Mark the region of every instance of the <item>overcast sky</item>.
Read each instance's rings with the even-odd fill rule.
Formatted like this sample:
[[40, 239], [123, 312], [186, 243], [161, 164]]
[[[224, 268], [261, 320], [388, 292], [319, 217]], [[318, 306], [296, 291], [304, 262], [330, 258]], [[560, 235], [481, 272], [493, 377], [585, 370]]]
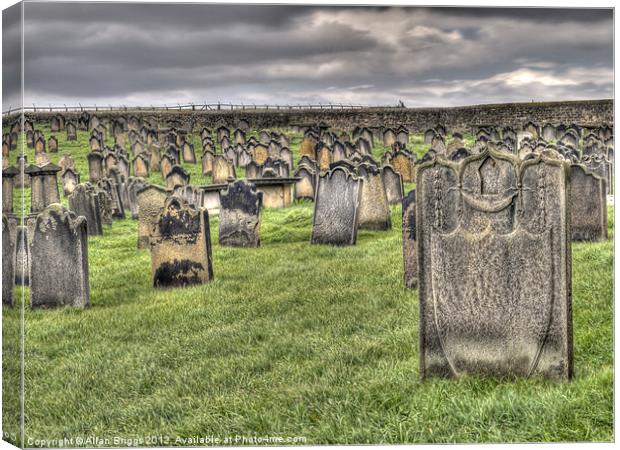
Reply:
[[[163, 104], [215, 102], [290, 104], [323, 102], [373, 104], [396, 104], [400, 99], [408, 106], [446, 106], [514, 101], [612, 98], [613, 94], [613, 17], [611, 9], [546, 9], [357, 7], [166, 4], [26, 3], [25, 8], [24, 40], [25, 64], [25, 104]], [[18, 36], [18, 25], [10, 26], [3, 20], [5, 75], [7, 57], [19, 58], [19, 44], [6, 47], [12, 31]], [[4, 83], [3, 111], [17, 99], [8, 95], [9, 81]]]

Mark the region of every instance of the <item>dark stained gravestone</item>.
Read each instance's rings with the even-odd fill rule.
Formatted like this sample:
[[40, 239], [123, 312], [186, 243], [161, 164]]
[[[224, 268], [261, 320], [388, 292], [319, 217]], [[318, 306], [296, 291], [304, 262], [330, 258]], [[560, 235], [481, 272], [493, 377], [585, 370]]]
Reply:
[[171, 192], [159, 186], [150, 184], [145, 187], [137, 190], [138, 208], [138, 239], [137, 246], [139, 249], [148, 248], [150, 232], [170, 193]]
[[381, 174], [381, 170], [369, 164], [361, 164], [358, 168], [358, 172], [363, 181], [362, 188], [362, 193], [358, 215], [358, 226], [360, 229], [381, 230], [387, 230], [391, 228], [391, 214]]
[[30, 304], [32, 308], [47, 308], [63, 306], [88, 307], [90, 303], [89, 286], [87, 229], [85, 217], [79, 217], [59, 204], [52, 204], [35, 218], [29, 220], [29, 229], [32, 237], [30, 241]]
[[388, 202], [390, 205], [399, 204], [402, 202], [403, 194], [403, 184], [401, 175], [395, 171], [393, 167], [389, 165], [386, 165], [381, 168], [381, 175]]
[[191, 285], [207, 283], [213, 279], [212, 260], [208, 213], [206, 209], [196, 209], [180, 198], [171, 196], [166, 202], [151, 231], [150, 240], [153, 282], [154, 287], [181, 287]]
[[125, 215], [124, 213], [124, 209], [120, 191], [118, 183], [112, 178], [103, 178], [96, 183], [97, 187], [101, 189], [108, 194], [110, 199], [111, 215], [113, 219], [124, 219]]
[[436, 133], [437, 132], [433, 129], [427, 129], [424, 134], [424, 143], [427, 144], [431, 144], [432, 140]]
[[170, 171], [167, 175], [165, 179], [166, 183], [168, 189], [174, 189], [175, 187], [184, 186], [188, 185], [190, 181], [190, 174], [182, 167], [178, 165], [174, 165]]
[[319, 176], [315, 201], [311, 244], [355, 245], [358, 226], [358, 212], [361, 199], [363, 181], [343, 167], [336, 167], [323, 175]]
[[417, 267], [418, 261], [416, 241], [416, 207], [415, 203], [416, 191], [412, 189], [402, 200], [402, 227], [404, 274], [404, 284], [406, 288], [411, 289], [417, 288], [418, 282], [418, 271]]
[[100, 204], [101, 199], [96, 188], [91, 183], [85, 182], [77, 185], [70, 196], [68, 197], [69, 209], [79, 216], [86, 217], [87, 233], [90, 236], [103, 235], [102, 208]]
[[9, 228], [9, 223], [7, 218], [3, 213], [2, 218], [2, 304], [8, 306], [13, 306], [13, 290], [15, 282], [15, 270], [14, 247]]
[[570, 173], [571, 173], [570, 184], [570, 216], [572, 240], [581, 241], [594, 241], [606, 239], [608, 227], [607, 220], [606, 185], [605, 179], [593, 173], [584, 166], [580, 164], [571, 164]]
[[48, 140], [47, 148], [50, 153], [57, 153], [58, 151], [58, 142], [55, 136], [51, 136]]
[[260, 211], [262, 204], [262, 192], [257, 192], [255, 183], [248, 183], [242, 180], [238, 180], [231, 184], [224, 190], [220, 192], [219, 233], [219, 242], [222, 246], [245, 247], [258, 247], [260, 243]]
[[417, 175], [416, 204], [420, 314], [421, 377], [457, 377], [468, 375], [507, 377], [543, 376], [555, 380], [566, 380], [572, 376], [572, 340], [570, 248], [568, 201], [568, 174], [565, 162], [544, 157], [535, 157], [521, 163], [518, 157], [489, 148], [482, 153], [456, 163], [439, 158], [419, 165]]

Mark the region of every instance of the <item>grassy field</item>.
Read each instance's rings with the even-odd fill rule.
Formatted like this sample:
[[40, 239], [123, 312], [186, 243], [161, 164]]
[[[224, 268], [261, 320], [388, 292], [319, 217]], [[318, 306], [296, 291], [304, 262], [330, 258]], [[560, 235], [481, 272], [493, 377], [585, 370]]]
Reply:
[[[392, 207], [393, 230], [385, 232], [359, 231], [357, 246], [344, 248], [309, 245], [314, 204], [301, 201], [284, 210], [263, 210], [260, 247], [256, 249], [221, 248], [217, 243], [217, 216], [210, 219], [215, 281], [205, 286], [160, 291], [152, 288], [149, 250], [136, 250], [137, 221], [115, 221], [102, 237], [89, 238], [89, 264], [92, 308], [84, 310], [25, 311], [25, 445], [50, 446], [44, 439], [99, 437], [114, 445], [114, 438], [162, 437], [157, 445], [196, 445], [180, 438], [212, 436], [222, 439], [239, 436], [272, 436], [307, 444], [577, 441], [609, 441], [613, 439], [612, 279], [613, 237], [602, 243], [573, 243], [573, 293], [575, 380], [558, 384], [539, 379], [513, 381], [473, 378], [419, 381], [418, 294], [402, 287], [401, 207]], [[4, 309], [4, 349], [17, 349], [19, 309]], [[5, 375], [5, 431], [19, 427], [10, 406], [18, 407], [15, 391]], [[84, 136], [72, 149], [60, 138], [60, 150], [74, 153], [79, 172], [86, 178]], [[5, 359], [3, 368], [10, 382], [16, 382], [17, 358]], [[74, 442], [73, 446], [97, 446], [95, 442]], [[296, 158], [299, 139], [297, 135], [292, 145]], [[613, 215], [610, 209], [610, 230], [613, 234]]]

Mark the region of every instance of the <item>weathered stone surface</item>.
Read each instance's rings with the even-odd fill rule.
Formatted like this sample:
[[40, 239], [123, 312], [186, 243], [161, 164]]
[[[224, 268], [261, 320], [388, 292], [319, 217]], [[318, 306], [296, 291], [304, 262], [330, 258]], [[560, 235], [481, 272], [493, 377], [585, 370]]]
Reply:
[[2, 304], [8, 306], [13, 306], [13, 291], [15, 280], [15, 272], [14, 247], [9, 226], [8, 218], [3, 213], [2, 218]]
[[191, 144], [187, 142], [185, 142], [182, 146], [182, 151], [183, 161], [186, 163], [191, 164], [195, 164], [196, 162], [196, 157], [193, 144]]
[[360, 229], [381, 230], [386, 230], [391, 228], [391, 214], [384, 185], [381, 174], [381, 170], [369, 164], [361, 164], [358, 168], [358, 172], [363, 181], [362, 188], [362, 193], [358, 215], [358, 226]]
[[311, 244], [354, 245], [356, 241], [358, 222], [358, 211], [361, 200], [363, 181], [342, 167], [336, 167], [323, 175], [319, 176], [315, 201]]
[[572, 240], [580, 240], [593, 241], [607, 239], [607, 219], [606, 184], [605, 179], [589, 171], [585, 166], [578, 164], [572, 164], [571, 169], [570, 192], [570, 216]]
[[221, 155], [217, 155], [214, 157], [212, 175], [214, 185], [215, 184], [221, 184], [226, 183], [230, 179], [236, 179], [236, 174], [233, 165], [226, 158]]
[[166, 201], [170, 192], [162, 187], [155, 185], [148, 185], [141, 189], [137, 190], [138, 208], [138, 241], [137, 246], [139, 249], [148, 248], [149, 244], [149, 238], [151, 230]]
[[87, 227], [85, 217], [79, 217], [59, 204], [52, 204], [35, 218], [29, 220], [30, 248], [30, 304], [32, 308], [46, 308], [63, 306], [86, 307], [90, 305], [89, 286]]
[[190, 181], [190, 174], [182, 167], [178, 165], [174, 165], [169, 172], [165, 178], [168, 189], [174, 189], [175, 187], [188, 185]]
[[238, 180], [228, 186], [225, 190], [220, 192], [219, 244], [224, 246], [245, 247], [258, 247], [260, 243], [260, 211], [262, 204], [262, 192], [257, 192], [255, 183], [248, 183], [242, 180]]
[[97, 188], [90, 183], [79, 183], [68, 198], [69, 208], [72, 211], [78, 216], [83, 216], [86, 220], [87, 232], [89, 236], [99, 235], [103, 235], [103, 226], [102, 215], [103, 209], [100, 203], [101, 199], [97, 192]]
[[400, 174], [402, 178], [403, 182], [409, 183], [414, 181], [414, 172], [413, 168], [414, 164], [414, 160], [408, 155], [403, 152], [396, 152], [390, 160], [389, 163], [393, 166], [394, 170]]
[[103, 178], [97, 182], [96, 186], [103, 190], [108, 194], [110, 201], [111, 212], [112, 218], [117, 219], [124, 219], [124, 206], [121, 197], [121, 193], [118, 184], [115, 179], [111, 178]]
[[154, 287], [182, 287], [190, 285], [207, 283], [213, 279], [211, 247], [208, 213], [206, 209], [195, 209], [182, 199], [171, 195], [166, 201], [162, 211], [157, 217], [151, 230], [150, 241], [153, 282]]
[[417, 267], [418, 261], [416, 239], [416, 190], [411, 190], [402, 200], [402, 227], [404, 274], [404, 284], [406, 288], [411, 289], [417, 288], [418, 282], [418, 271]]
[[541, 375], [553, 379], [569, 379], [572, 374], [572, 326], [570, 288], [571, 284], [567, 165], [561, 161], [538, 156], [522, 163], [515, 156], [490, 149], [457, 163], [440, 158], [420, 164], [417, 174], [416, 213], [420, 306], [421, 376], [457, 377], [472, 374], [504, 377]]
[[60, 178], [62, 182], [63, 188], [63, 194], [66, 196], [70, 195], [78, 184], [80, 183], [80, 176], [73, 168], [68, 168], [61, 172]]
[[269, 156], [269, 150], [267, 146], [259, 144], [254, 147], [253, 154], [253, 159], [256, 163], [258, 165], [263, 165]]
[[25, 169], [25, 173], [30, 175], [31, 183], [31, 213], [38, 213], [42, 211], [49, 205], [60, 202], [60, 198], [57, 181], [57, 174], [61, 168], [51, 163], [44, 166], [40, 166], [30, 165]]
[[2, 213], [12, 215], [14, 212], [14, 205], [13, 192], [15, 184], [15, 180], [19, 175], [19, 171], [13, 166], [5, 168], [2, 172]]
[[132, 219], [139, 219], [139, 214], [138, 191], [148, 186], [148, 182], [144, 178], [138, 177], [130, 177], [127, 184], [127, 193], [129, 202], [128, 207]]
[[381, 174], [388, 203], [391, 205], [401, 203], [403, 198], [403, 184], [401, 175], [395, 171], [393, 167], [389, 165], [384, 165], [381, 169]]
[[310, 135], [306, 135], [300, 145], [300, 156], [307, 155], [311, 160], [316, 160], [315, 147], [318, 141], [314, 137]]
[[133, 160], [133, 166], [134, 176], [137, 177], [148, 178], [149, 174], [149, 156], [145, 153], [139, 153]]
[[56, 138], [57, 137], [51, 136], [48, 140], [47, 148], [50, 153], [54, 153], [58, 152], [58, 142]]
[[103, 153], [96, 151], [98, 152], [90, 152], [87, 156], [89, 168], [89, 178], [91, 183], [96, 183], [105, 176], [103, 166]]
[[215, 156], [214, 152], [213, 152], [209, 150], [205, 150], [202, 155], [202, 174], [205, 176], [212, 176], [213, 166]]
[[303, 165], [299, 165], [295, 172], [294, 176], [299, 179], [295, 185], [295, 199], [309, 199], [314, 200], [315, 195], [316, 177], [316, 172], [310, 167]]

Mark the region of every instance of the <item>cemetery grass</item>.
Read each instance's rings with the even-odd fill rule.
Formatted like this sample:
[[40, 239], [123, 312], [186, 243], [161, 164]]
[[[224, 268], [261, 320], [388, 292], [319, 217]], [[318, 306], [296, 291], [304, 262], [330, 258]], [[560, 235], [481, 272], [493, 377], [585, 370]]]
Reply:
[[[541, 379], [501, 380], [472, 378], [419, 381], [418, 317], [418, 292], [403, 289], [400, 207], [392, 207], [393, 230], [386, 232], [359, 231], [356, 247], [309, 246], [313, 208], [312, 203], [300, 202], [284, 210], [264, 210], [261, 228], [261, 246], [257, 249], [222, 248], [217, 243], [217, 216], [210, 219], [215, 280], [209, 284], [191, 288], [158, 290], [152, 288], [149, 251], [136, 249], [137, 223], [131, 220], [116, 221], [103, 237], [89, 238], [90, 310], [25, 311], [25, 445], [31, 439], [89, 436], [102, 438], [160, 436], [170, 439], [158, 445], [189, 445], [175, 437], [210, 436], [260, 436], [305, 437], [304, 444], [578, 441], [609, 441], [613, 439], [612, 269], [613, 265], [613, 239], [598, 243], [573, 243], [573, 309], [575, 376], [570, 383], [553, 383]], [[19, 318], [18, 308], [4, 311], [5, 321]], [[613, 233], [613, 215], [610, 210], [610, 233]], [[14, 335], [4, 336], [15, 347]], [[88, 170], [78, 168], [85, 178]]]

